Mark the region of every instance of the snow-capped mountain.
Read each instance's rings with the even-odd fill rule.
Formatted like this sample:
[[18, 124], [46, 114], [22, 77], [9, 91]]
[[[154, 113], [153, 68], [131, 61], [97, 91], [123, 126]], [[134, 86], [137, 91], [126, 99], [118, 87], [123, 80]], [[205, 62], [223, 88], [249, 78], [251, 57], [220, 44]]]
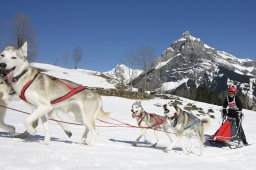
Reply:
[[142, 72], [142, 70], [140, 70], [132, 69], [123, 64], [119, 64], [121, 65], [117, 65], [116, 68], [115, 68], [110, 71], [102, 73], [106, 75], [109, 77], [110, 77], [110, 82], [114, 84], [116, 84], [121, 83], [126, 84], [138, 77]]
[[256, 65], [255, 61], [248, 59], [240, 59], [230, 54], [223, 51], [220, 51], [205, 44], [198, 38], [193, 37], [189, 32], [185, 32], [181, 38], [176, 41], [162, 53], [161, 57], [156, 60], [147, 73], [147, 76], [144, 76], [144, 73], [134, 81], [136, 87], [141, 87], [146, 77], [147, 86], [148, 90], [171, 92], [181, 88], [197, 87], [200, 85], [205, 84], [211, 91], [215, 91], [219, 93], [226, 91], [227, 87], [227, 83], [231, 83], [237, 86], [240, 91], [248, 95], [252, 99], [255, 94], [255, 85]]

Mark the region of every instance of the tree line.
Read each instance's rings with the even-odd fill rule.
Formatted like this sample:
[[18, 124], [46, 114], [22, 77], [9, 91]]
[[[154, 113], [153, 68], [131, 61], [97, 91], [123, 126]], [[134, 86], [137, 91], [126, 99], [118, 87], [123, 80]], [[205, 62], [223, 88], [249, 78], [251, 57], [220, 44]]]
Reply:
[[[197, 87], [193, 87], [188, 90], [189, 89], [181, 89], [177, 91], [176, 90], [173, 94], [193, 100], [208, 103], [213, 104], [221, 106], [224, 104], [224, 100], [227, 95], [227, 90], [225, 91], [218, 91], [218, 92], [210, 90], [210, 88], [205, 84], [203, 84]], [[252, 104], [248, 96], [239, 92], [237, 94], [242, 102], [243, 108], [248, 109], [252, 109]]]

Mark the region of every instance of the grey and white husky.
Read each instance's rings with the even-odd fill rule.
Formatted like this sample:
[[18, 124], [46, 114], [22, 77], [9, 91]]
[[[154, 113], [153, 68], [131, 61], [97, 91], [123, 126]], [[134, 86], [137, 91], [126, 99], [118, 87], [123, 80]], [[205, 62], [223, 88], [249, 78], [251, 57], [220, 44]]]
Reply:
[[158, 115], [146, 112], [143, 108], [140, 101], [136, 101], [132, 106], [131, 110], [132, 114], [132, 117], [135, 118], [137, 122], [139, 127], [141, 127], [141, 133], [137, 138], [134, 144], [132, 145], [136, 146], [141, 138], [144, 136], [146, 140], [146, 130], [149, 129], [153, 129], [156, 140], [154, 144], [151, 146], [155, 147], [157, 144], [159, 140], [159, 138], [157, 134], [157, 132], [161, 131], [166, 133], [170, 140], [171, 143], [172, 141], [170, 134], [170, 129], [171, 131], [170, 125], [168, 121], [167, 117], [165, 117]]
[[[12, 46], [8, 46], [1, 52], [0, 61], [1, 64], [4, 68], [7, 74], [8, 83], [11, 85], [15, 92], [31, 105], [34, 109], [33, 113], [26, 118], [25, 123], [26, 130], [31, 134], [36, 134], [35, 130], [31, 124], [35, 121], [41, 118], [45, 133], [44, 143], [49, 144], [50, 142], [50, 131], [48, 125], [48, 121], [47, 114], [56, 109], [68, 114], [78, 122], [84, 124], [85, 128], [82, 138], [82, 143], [87, 144], [86, 139], [90, 130], [92, 133], [92, 139], [90, 143], [92, 146], [95, 142], [97, 133], [95, 128], [96, 118], [104, 119], [109, 118], [110, 114], [103, 111], [101, 97], [97, 94], [85, 88], [80, 88], [81, 86], [73, 82], [52, 77], [42, 73], [42, 70], [30, 66], [27, 60], [27, 45], [26, 41], [21, 48], [16, 48]], [[63, 98], [66, 100], [59, 100]]]
[[[203, 144], [205, 139], [204, 134], [204, 130], [209, 127], [209, 119], [205, 118], [201, 120], [195, 116], [188, 112], [181, 109], [178, 105], [177, 101], [173, 100], [175, 101], [171, 101], [164, 105], [164, 113], [168, 116], [170, 121], [171, 121], [172, 128], [174, 132], [176, 137], [173, 142], [167, 148], [167, 150], [172, 150], [172, 149], [176, 144], [176, 143], [180, 141], [183, 136], [187, 137], [190, 140], [191, 144], [190, 152], [192, 152], [194, 145], [193, 140], [192, 142], [191, 138], [196, 135], [200, 143], [200, 155], [202, 155], [203, 151]], [[188, 153], [188, 152], [182, 142], [180, 142], [181, 145], [184, 153]]]

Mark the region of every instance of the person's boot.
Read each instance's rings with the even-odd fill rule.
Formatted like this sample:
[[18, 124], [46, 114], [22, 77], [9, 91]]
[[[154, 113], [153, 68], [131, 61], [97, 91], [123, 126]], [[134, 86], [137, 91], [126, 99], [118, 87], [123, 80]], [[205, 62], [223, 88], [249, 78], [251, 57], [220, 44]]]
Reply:
[[247, 141], [243, 141], [244, 146], [248, 146], [248, 145]]

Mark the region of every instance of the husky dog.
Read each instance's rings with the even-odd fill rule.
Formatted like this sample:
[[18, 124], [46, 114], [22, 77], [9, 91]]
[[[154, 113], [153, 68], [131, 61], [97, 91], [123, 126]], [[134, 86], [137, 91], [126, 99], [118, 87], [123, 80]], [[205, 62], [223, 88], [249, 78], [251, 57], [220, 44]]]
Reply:
[[162, 131], [166, 133], [170, 140], [170, 142], [172, 142], [171, 135], [170, 137], [170, 132], [167, 131], [170, 130], [170, 124], [168, 123], [168, 119], [165, 117], [160, 116], [155, 114], [149, 113], [146, 112], [143, 108], [140, 101], [136, 101], [132, 106], [131, 113], [132, 111], [132, 117], [136, 119], [137, 122], [139, 127], [141, 127], [141, 133], [138, 137], [133, 145], [136, 146], [141, 138], [144, 136], [146, 139], [146, 130], [149, 129], [149, 128], [154, 130], [156, 141], [152, 146], [153, 147], [155, 147], [157, 144], [159, 140], [159, 138], [157, 134], [157, 131]]
[[[168, 150], [172, 150], [172, 149], [178, 141], [179, 142], [182, 137], [185, 136], [190, 140], [191, 144], [190, 152], [192, 152], [194, 145], [193, 141], [191, 140], [192, 136], [196, 135], [197, 136], [200, 143], [200, 155], [202, 155], [203, 151], [203, 144], [205, 139], [204, 136], [204, 129], [208, 127], [209, 125], [209, 119], [203, 119], [201, 120], [195, 116], [190, 113], [183, 110], [178, 106], [177, 101], [172, 101], [164, 105], [164, 112], [171, 122], [172, 128], [176, 136], [176, 137], [173, 142], [166, 148], [168, 152]], [[188, 152], [181, 141], [181, 145], [184, 153], [188, 153]]]
[[[14, 101], [19, 99], [18, 95], [16, 95], [16, 94], [11, 87], [7, 84], [2, 76], [3, 76], [3, 73], [1, 73], [0, 80], [0, 102], [1, 106], [0, 107], [0, 129], [3, 129], [11, 133], [14, 133], [15, 131], [15, 127], [10, 125], [7, 125], [4, 121], [6, 109], [6, 107], [10, 101]], [[69, 129], [66, 125], [66, 124], [61, 122], [64, 121], [58, 116], [55, 110], [48, 115], [52, 118], [56, 120], [57, 120], [57, 122], [62, 128], [69, 138], [70, 137], [73, 135]], [[25, 139], [29, 134], [25, 131], [24, 133], [18, 135], [12, 136], [14, 137], [21, 138]], [[37, 128], [38, 121], [35, 121], [33, 124], [34, 129], [36, 126]]]
[[95, 143], [97, 133], [95, 129], [95, 123], [97, 118], [104, 119], [110, 117], [110, 113], [103, 112], [102, 101], [99, 95], [73, 82], [65, 80], [54, 78], [48, 75], [42, 73], [42, 70], [36, 68], [30, 67], [27, 58], [27, 42], [25, 42], [21, 48], [16, 48], [12, 46], [8, 46], [1, 52], [0, 61], [5, 69], [7, 76], [8, 82], [14, 90], [22, 99], [30, 104], [34, 109], [33, 113], [26, 118], [25, 123], [26, 130], [31, 134], [35, 134], [36, 132], [32, 125], [32, 123], [40, 118], [44, 127], [45, 133], [44, 144], [50, 144], [50, 132], [48, 126], [48, 121], [47, 114], [56, 109], [68, 114], [73, 117], [76, 121], [84, 124], [85, 130], [82, 136], [82, 143], [86, 143], [87, 136], [90, 130], [92, 134], [91, 146]]

